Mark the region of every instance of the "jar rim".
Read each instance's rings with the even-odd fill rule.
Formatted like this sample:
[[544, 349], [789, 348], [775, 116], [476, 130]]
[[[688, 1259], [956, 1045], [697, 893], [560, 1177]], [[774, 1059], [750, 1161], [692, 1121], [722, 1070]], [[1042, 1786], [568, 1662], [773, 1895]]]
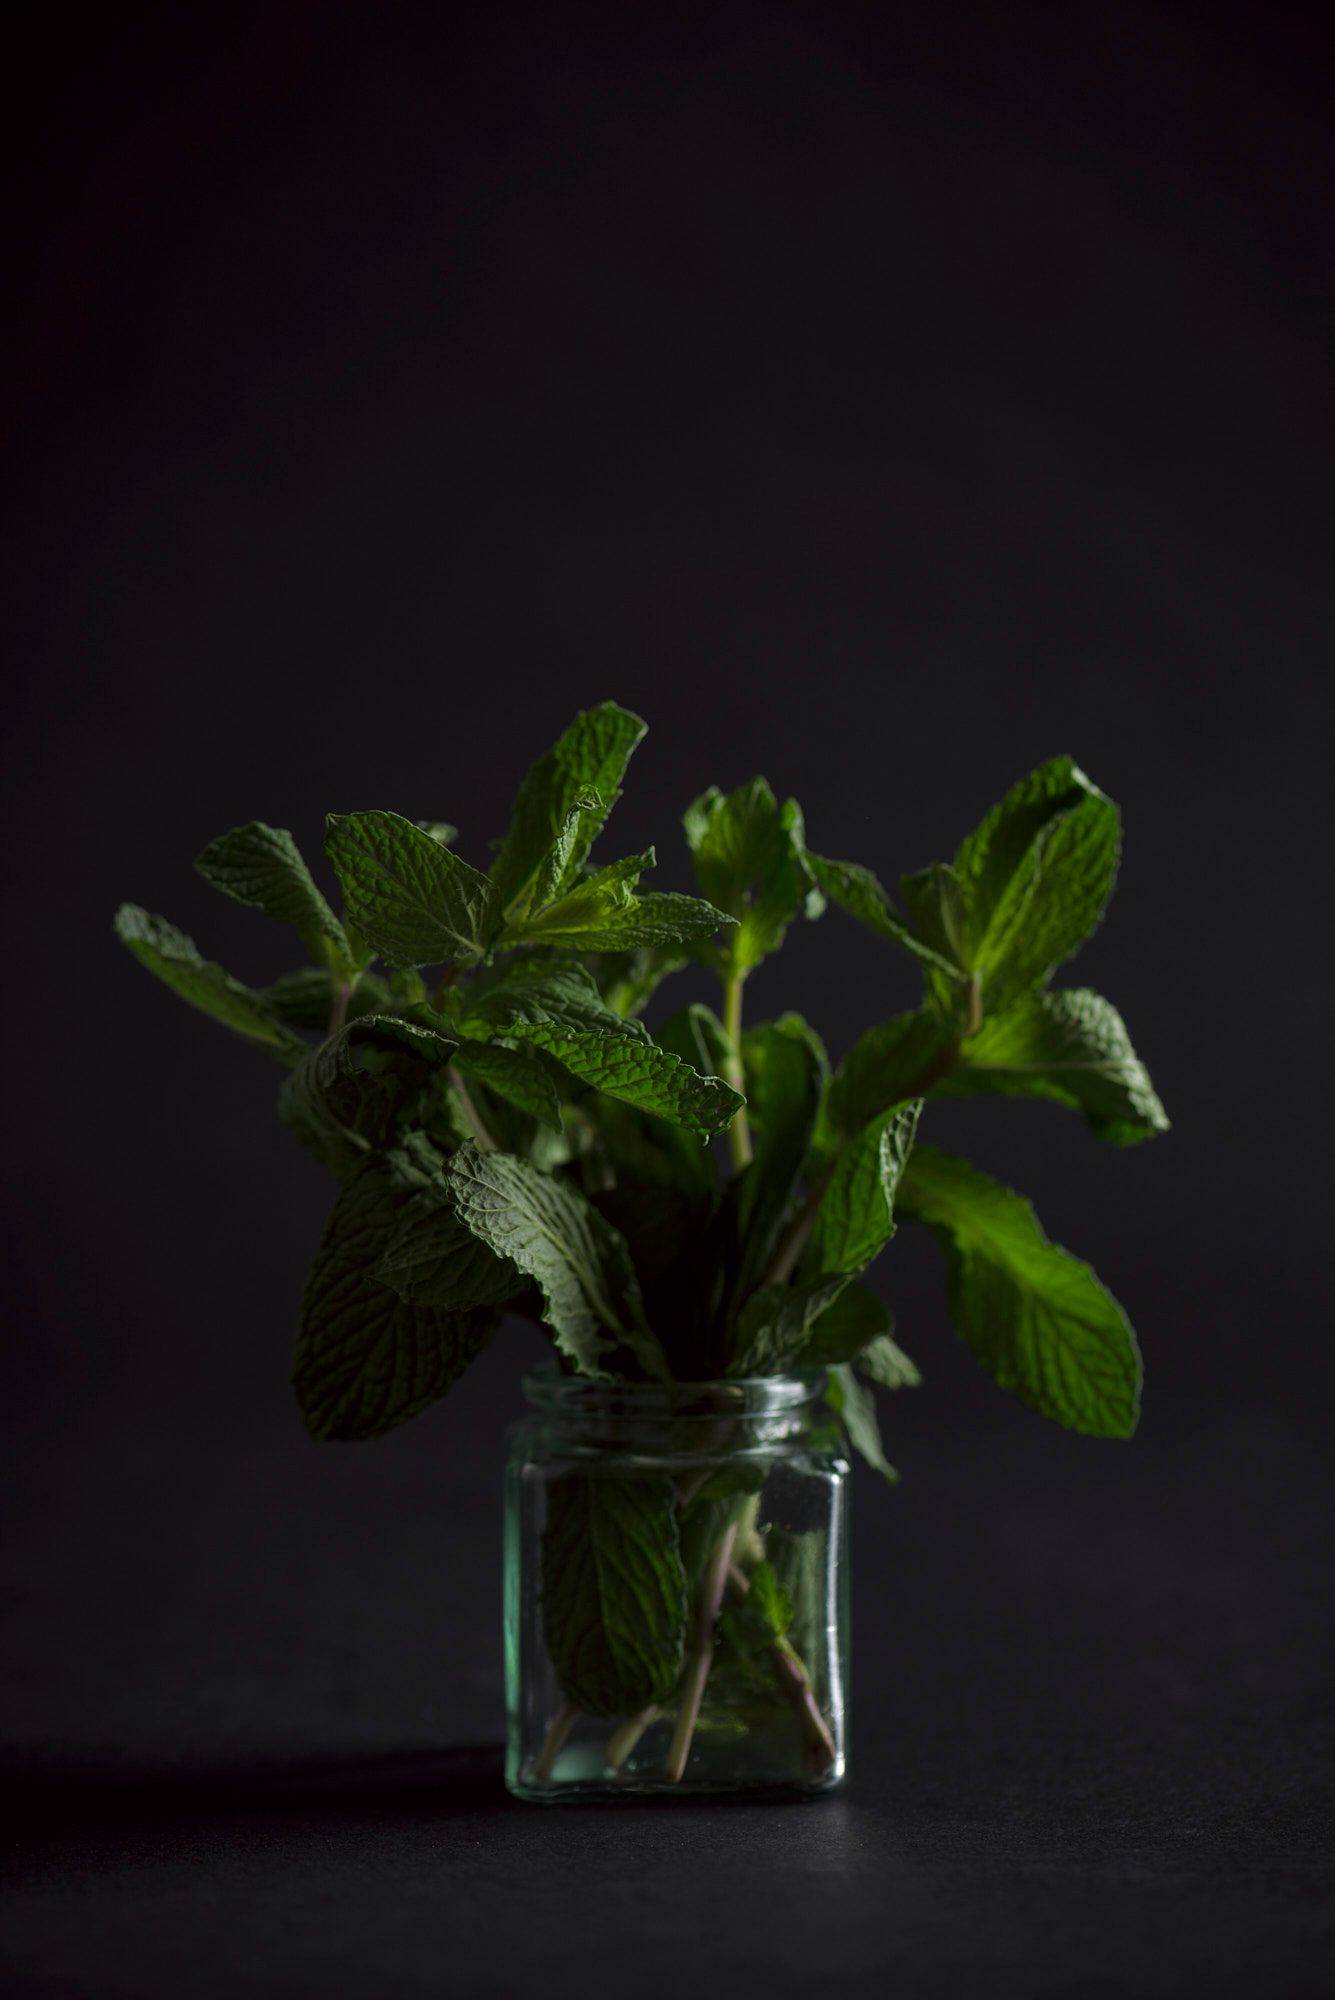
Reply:
[[756, 1416], [796, 1410], [816, 1401], [824, 1392], [828, 1376], [825, 1367], [777, 1375], [730, 1378], [701, 1382], [630, 1381], [564, 1374], [556, 1363], [548, 1362], [521, 1378], [526, 1400], [535, 1408], [575, 1416], [610, 1416], [676, 1420]]

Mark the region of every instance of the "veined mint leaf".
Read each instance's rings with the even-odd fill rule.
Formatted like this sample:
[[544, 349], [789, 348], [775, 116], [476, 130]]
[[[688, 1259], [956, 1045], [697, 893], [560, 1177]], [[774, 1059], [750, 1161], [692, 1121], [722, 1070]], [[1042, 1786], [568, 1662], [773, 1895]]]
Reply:
[[393, 1235], [404, 1199], [385, 1163], [371, 1157], [358, 1167], [339, 1193], [306, 1287], [292, 1383], [311, 1435], [317, 1439], [361, 1439], [378, 1435], [407, 1420], [444, 1394], [485, 1344], [497, 1321], [492, 1310], [443, 1315], [405, 1302], [375, 1274]]
[[1118, 809], [1067, 756], [1051, 760], [1020, 781], [960, 847], [955, 864], [967, 907], [966, 963], [980, 974], [988, 1009], [999, 1010], [1049, 978], [1056, 967], [1073, 954], [1097, 925], [1115, 883], [1120, 844]]
[[553, 892], [572, 885], [620, 792], [620, 785], [630, 756], [647, 731], [644, 721], [609, 701], [577, 716], [559, 740], [528, 772], [517, 795], [509, 829], [490, 872], [499, 907], [509, 909], [544, 862], [580, 800], [597, 795], [598, 807], [579, 813], [560, 880], [553, 885]]
[[607, 1374], [601, 1359], [621, 1344], [630, 1349], [647, 1373], [666, 1379], [670, 1373], [658, 1345], [645, 1323], [638, 1283], [625, 1243], [571, 1183], [541, 1173], [513, 1155], [483, 1152], [467, 1144], [454, 1156], [447, 1173], [447, 1187], [460, 1221], [499, 1257], [507, 1258], [541, 1287], [546, 1318], [559, 1347], [585, 1375]]
[[544, 1640], [566, 1700], [588, 1714], [608, 1717], [629, 1715], [670, 1698], [681, 1670], [686, 1619], [686, 1579], [680, 1552], [675, 1487], [667, 1476], [582, 1472], [559, 1475], [547, 1487], [547, 1518], [541, 1544], [541, 1594]]
[[285, 1080], [279, 1098], [279, 1116], [316, 1157], [341, 1176], [358, 1166], [366, 1155], [389, 1144], [405, 1108], [419, 1094], [430, 1072], [449, 1062], [455, 1044], [428, 1029], [393, 1016], [369, 1016], [350, 1023], [316, 1048], [309, 1050]]
[[[703, 901], [675, 893], [650, 893], [607, 905], [601, 914], [588, 910], [588, 900], [581, 891], [520, 924], [506, 929], [504, 943], [550, 945], [582, 952], [614, 952], [651, 947], [682, 946], [684, 951], [694, 948], [722, 928], [732, 928], [736, 922]], [[570, 908], [578, 900], [580, 908]]]
[[501, 1044], [462, 1039], [454, 1057], [457, 1068], [478, 1078], [493, 1092], [540, 1122], [558, 1131], [562, 1129], [561, 1102], [554, 1082], [540, 1057], [525, 1050], [511, 1049]]
[[887, 1332], [879, 1335], [868, 1344], [856, 1358], [856, 1365], [867, 1378], [882, 1387], [889, 1389], [921, 1386], [921, 1372]]
[[[309, 966], [281, 976], [269, 986], [258, 990], [256, 995], [267, 1011], [288, 1026], [325, 1034], [330, 1021], [336, 985], [329, 971], [320, 966]], [[387, 1011], [393, 1006], [390, 988], [373, 974], [363, 973], [357, 980], [347, 1004], [347, 1019]]]
[[873, 1394], [858, 1379], [850, 1365], [841, 1364], [831, 1367], [826, 1399], [839, 1416], [849, 1442], [875, 1471], [893, 1485], [899, 1484], [899, 1474], [885, 1457]]
[[849, 1283], [814, 1322], [808, 1342], [799, 1359], [799, 1366], [806, 1369], [852, 1361], [880, 1338], [886, 1336], [891, 1323], [888, 1311], [878, 1296], [862, 1285]]
[[326, 849], [342, 883], [349, 917], [359, 933], [394, 966], [405, 968], [442, 963], [466, 963], [480, 958], [493, 939], [500, 918], [496, 893], [488, 880], [412, 822], [388, 811], [329, 816]]
[[220, 836], [205, 848], [194, 864], [201, 875], [215, 887], [242, 905], [259, 909], [274, 920], [292, 925], [312, 957], [342, 980], [350, 980], [357, 971], [344, 929], [318, 888], [290, 832], [253, 821]]
[[824, 903], [807, 867], [802, 813], [794, 799], [779, 806], [767, 782], [759, 776], [728, 795], [713, 787], [694, 802], [682, 819], [699, 886], [709, 902], [738, 922], [719, 947], [724, 969], [732, 976], [743, 975], [780, 944], [790, 922], [803, 909], [808, 916], [818, 916]]
[[803, 1267], [810, 1272], [856, 1274], [872, 1261], [894, 1233], [894, 1196], [914, 1142], [922, 1101], [915, 1099], [900, 1109], [875, 1118], [841, 1151], [816, 1215]]
[[[900, 888], [914, 931], [930, 956], [924, 959], [926, 992], [935, 1012], [947, 1017], [960, 1001], [960, 981], [967, 979], [970, 963], [967, 930], [967, 902], [963, 883], [953, 867], [939, 862], [923, 870], [901, 877]], [[943, 960], [945, 972], [935, 963]]]
[[1046, 1239], [1029, 1203], [963, 1160], [933, 1149], [917, 1148], [899, 1187], [901, 1209], [926, 1223], [943, 1245], [948, 1265], [951, 1313], [957, 1328], [995, 1379], [1039, 1412], [1072, 1429], [1099, 1436], [1125, 1437], [1136, 1429], [1141, 1368], [1135, 1338], [1123, 1312], [1088, 1267]]
[[960, 982], [965, 976], [953, 958], [938, 951], [920, 938], [895, 908], [882, 884], [871, 870], [859, 864], [825, 859], [807, 851], [806, 859], [819, 886], [826, 896], [867, 928], [898, 945], [952, 981]]
[[867, 1031], [848, 1054], [830, 1082], [822, 1108], [816, 1141], [817, 1155], [828, 1160], [846, 1139], [860, 1132], [869, 1121], [919, 1095], [932, 1084], [938, 1066], [953, 1042], [952, 1030], [934, 1017], [922, 1012], [901, 1014]]
[[1072, 989], [1031, 993], [1003, 1013], [987, 1016], [977, 1034], [962, 1043], [958, 1064], [939, 1087], [942, 1095], [990, 1094], [1046, 1098], [1083, 1112], [1095, 1133], [1114, 1144], [1131, 1145], [1167, 1130], [1169, 1121], [1115, 1007], [1090, 990]]
[[471, 999], [461, 1025], [475, 1038], [497, 1035], [543, 1048], [575, 1076], [610, 1095], [706, 1136], [725, 1128], [743, 1100], [719, 1078], [700, 1076], [674, 1055], [653, 1043], [640, 1023], [618, 1016], [605, 1006], [589, 973], [577, 965], [516, 963], [496, 986]]
[[599, 826], [606, 815], [601, 796], [590, 788], [574, 798], [565, 812], [550, 843], [532, 873], [506, 907], [506, 925], [502, 935], [507, 943], [517, 942], [526, 920], [531, 921], [559, 895], [561, 886], [568, 876], [573, 856], [581, 841], [583, 819], [592, 815]]
[[267, 1009], [262, 998], [216, 964], [203, 960], [192, 940], [165, 920], [127, 902], [118, 909], [114, 924], [116, 935], [143, 965], [187, 1002], [249, 1040], [266, 1047], [290, 1065], [304, 1056], [306, 1045]]
[[779, 1374], [803, 1357], [813, 1327], [849, 1281], [845, 1275], [822, 1276], [800, 1283], [765, 1286], [751, 1296], [738, 1318], [732, 1341], [733, 1357], [725, 1373], [734, 1378]]
[[397, 1218], [397, 1225], [377, 1266], [376, 1276], [409, 1301], [427, 1307], [457, 1311], [484, 1305], [502, 1306], [524, 1288], [524, 1281], [512, 1260], [498, 1256], [459, 1219], [440, 1185], [412, 1195]]

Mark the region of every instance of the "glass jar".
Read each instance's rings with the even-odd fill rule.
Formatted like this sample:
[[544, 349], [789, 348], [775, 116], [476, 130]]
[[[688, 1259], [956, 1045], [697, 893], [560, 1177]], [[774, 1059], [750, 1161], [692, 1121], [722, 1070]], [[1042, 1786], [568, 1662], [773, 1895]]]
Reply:
[[568, 1377], [551, 1368], [525, 1380], [531, 1413], [513, 1429], [507, 1477], [504, 1570], [508, 1732], [506, 1784], [528, 1800], [718, 1792], [820, 1793], [840, 1783], [845, 1763], [847, 1647], [847, 1461], [823, 1394], [824, 1374], [693, 1384], [627, 1384]]

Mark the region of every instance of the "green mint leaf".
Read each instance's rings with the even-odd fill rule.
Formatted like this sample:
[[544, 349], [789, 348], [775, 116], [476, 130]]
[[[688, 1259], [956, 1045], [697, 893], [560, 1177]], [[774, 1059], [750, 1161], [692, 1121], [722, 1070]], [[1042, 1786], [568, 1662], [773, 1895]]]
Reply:
[[595, 911], [582, 891], [517, 925], [507, 927], [502, 943], [549, 945], [584, 952], [618, 952], [649, 947], [683, 947], [682, 957], [714, 935], [722, 927], [733, 927], [736, 921], [696, 898], [673, 893], [649, 893]]
[[871, 1121], [840, 1153], [816, 1215], [803, 1267], [810, 1272], [857, 1274], [870, 1263], [894, 1234], [894, 1196], [913, 1146], [922, 1102], [917, 1100]]
[[488, 1043], [464, 1038], [460, 1041], [454, 1059], [457, 1068], [479, 1079], [494, 1093], [541, 1123], [557, 1131], [562, 1129], [561, 1101], [552, 1077], [540, 1056], [525, 1050], [515, 1050], [498, 1043]]
[[847, 1284], [847, 1277], [822, 1275], [800, 1283], [765, 1286], [751, 1296], [738, 1317], [732, 1340], [732, 1357], [725, 1374], [733, 1378], [779, 1374], [796, 1364], [805, 1351], [814, 1325]]
[[887, 1332], [879, 1335], [866, 1346], [856, 1358], [856, 1365], [867, 1378], [883, 1388], [892, 1389], [921, 1386], [921, 1372]]
[[955, 864], [967, 908], [966, 963], [980, 974], [988, 1008], [1000, 1010], [1047, 978], [1080, 947], [1099, 921], [1115, 883], [1120, 845], [1118, 808], [1064, 755], [1039, 767], [1013, 788], [960, 847]]
[[574, 799], [564, 815], [553, 839], [533, 872], [506, 908], [506, 926], [502, 936], [506, 942], [511, 942], [516, 932], [522, 930], [526, 918], [531, 920], [558, 897], [562, 884], [568, 877], [574, 855], [581, 842], [582, 822], [587, 816], [593, 818], [596, 827], [606, 817], [602, 800], [596, 791], [587, 790]]
[[410, 821], [390, 812], [371, 811], [328, 817], [326, 849], [342, 883], [350, 923], [393, 966], [407, 968], [444, 963], [468, 963], [481, 957], [492, 941], [500, 917], [496, 893], [487, 879]]
[[[965, 887], [953, 867], [940, 862], [916, 873], [901, 877], [900, 890], [914, 930], [925, 949], [924, 972], [927, 997], [936, 1013], [949, 1017], [961, 1002], [961, 981], [968, 978], [969, 954]], [[939, 959], [948, 969], [943, 972], [936, 966]]]
[[895, 908], [882, 884], [871, 870], [859, 864], [825, 859], [807, 851], [806, 859], [819, 886], [826, 896], [871, 931], [897, 944], [937, 972], [956, 982], [965, 977], [953, 958], [938, 951], [920, 938]]
[[368, 1016], [349, 1024], [306, 1054], [285, 1080], [279, 1098], [279, 1116], [300, 1141], [340, 1177], [355, 1169], [369, 1154], [390, 1144], [403, 1114], [417, 1099], [431, 1073], [448, 1063], [455, 1044], [430, 1030], [392, 1016]]
[[675, 1485], [667, 1477], [571, 1472], [554, 1478], [547, 1487], [547, 1517], [541, 1543], [541, 1597], [544, 1639], [565, 1698], [586, 1714], [607, 1717], [628, 1715], [670, 1698], [681, 1670], [687, 1611], [686, 1577], [680, 1554]]
[[1029, 1203], [967, 1162], [934, 1149], [917, 1148], [900, 1183], [900, 1208], [927, 1224], [942, 1244], [947, 1259], [951, 1314], [959, 1331], [995, 1379], [1040, 1413], [1072, 1429], [1098, 1436], [1129, 1437], [1137, 1422], [1141, 1366], [1134, 1335], [1120, 1307], [1087, 1266], [1046, 1239]]
[[718, 1077], [702, 1077], [672, 1053], [656, 1045], [638, 1022], [624, 1019], [606, 1007], [591, 976], [578, 965], [519, 962], [507, 968], [502, 982], [471, 1000], [461, 1022], [466, 1032], [479, 1040], [495, 1034], [544, 1049], [576, 1077], [614, 1097], [707, 1137], [725, 1128], [743, 1100]]
[[490, 872], [499, 907], [509, 909], [545, 862], [580, 801], [596, 795], [598, 806], [578, 813], [561, 877], [552, 890], [571, 886], [617, 797], [629, 758], [646, 732], [644, 721], [609, 701], [577, 716], [554, 746], [528, 772], [517, 795], [509, 829]]
[[923, 1093], [954, 1040], [951, 1030], [928, 1013], [903, 1013], [865, 1032], [831, 1078], [822, 1109], [816, 1137], [816, 1154], [827, 1162], [845, 1140], [862, 1131], [871, 1120]]
[[1168, 1118], [1115, 1007], [1087, 989], [1064, 989], [1027, 995], [1003, 1013], [987, 1016], [977, 1034], [963, 1042], [957, 1065], [938, 1087], [941, 1095], [987, 1094], [1045, 1098], [1082, 1112], [1095, 1132], [1111, 1144], [1135, 1144], [1168, 1129]]
[[849, 1443], [871, 1467], [892, 1485], [899, 1484], [899, 1474], [885, 1457], [873, 1393], [855, 1376], [850, 1364], [838, 1364], [831, 1369], [825, 1397], [839, 1417]]
[[412, 1303], [437, 1309], [461, 1310], [484, 1305], [502, 1306], [524, 1288], [524, 1279], [509, 1258], [499, 1257], [460, 1220], [439, 1184], [413, 1195], [403, 1208], [375, 1275]]
[[646, 1326], [636, 1274], [624, 1241], [572, 1184], [542, 1173], [515, 1156], [480, 1152], [475, 1145], [464, 1145], [451, 1161], [445, 1181], [460, 1221], [499, 1257], [506, 1258], [537, 1283], [544, 1299], [544, 1317], [559, 1347], [583, 1374], [606, 1375], [603, 1358], [621, 1344], [630, 1349], [647, 1373], [666, 1379], [670, 1373], [656, 1341]]
[[452, 824], [434, 820], [418, 820], [414, 822], [418, 828], [446, 848], [450, 847], [458, 836], [458, 829]]
[[752, 1291], [771, 1260], [806, 1161], [824, 1083], [823, 1050], [798, 1016], [757, 1026], [742, 1037], [743, 1068], [754, 1156], [731, 1185], [728, 1196], [735, 1205], [737, 1256], [733, 1293], [744, 1300]]
[[720, 1622], [720, 1636], [724, 1643], [747, 1655], [756, 1656], [771, 1647], [787, 1633], [793, 1621], [794, 1605], [792, 1596], [768, 1561], [760, 1561], [750, 1573], [748, 1590], [741, 1602], [727, 1607]]
[[199, 873], [217, 889], [243, 905], [259, 909], [274, 920], [292, 925], [312, 957], [342, 980], [350, 980], [357, 970], [345, 930], [318, 888], [290, 832], [255, 821], [222, 834], [205, 848], [194, 863]]
[[854, 1360], [870, 1345], [886, 1335], [891, 1324], [889, 1312], [878, 1296], [863, 1286], [850, 1283], [834, 1299], [814, 1323], [809, 1340], [800, 1357], [799, 1366], [804, 1369], [829, 1366]]
[[790, 923], [800, 910], [814, 918], [824, 905], [806, 862], [803, 819], [799, 805], [791, 799], [780, 806], [767, 782], [759, 776], [726, 796], [714, 787], [697, 799], [685, 813], [683, 823], [701, 893], [718, 909], [738, 922], [718, 948], [720, 964], [730, 976], [744, 975], [780, 944]]
[[376, 1277], [377, 1268], [395, 1232], [404, 1197], [387, 1165], [372, 1157], [361, 1164], [339, 1192], [304, 1293], [293, 1383], [309, 1432], [319, 1440], [363, 1439], [378, 1435], [407, 1420], [444, 1394], [490, 1338], [497, 1318], [489, 1309], [444, 1315], [408, 1303]]
[[[269, 986], [258, 990], [256, 995], [268, 1012], [288, 1026], [324, 1034], [329, 1027], [337, 983], [329, 972], [320, 966], [309, 966], [281, 976]], [[388, 1011], [392, 1004], [391, 988], [373, 974], [364, 973], [357, 978], [347, 1005], [347, 1019], [353, 1020], [363, 1015]]]
[[115, 934], [147, 969], [189, 1004], [217, 1020], [242, 1037], [269, 1049], [289, 1064], [299, 1061], [307, 1046], [268, 1010], [261, 996], [239, 982], [217, 964], [203, 960], [193, 940], [161, 918], [129, 903], [120, 906], [114, 921]]

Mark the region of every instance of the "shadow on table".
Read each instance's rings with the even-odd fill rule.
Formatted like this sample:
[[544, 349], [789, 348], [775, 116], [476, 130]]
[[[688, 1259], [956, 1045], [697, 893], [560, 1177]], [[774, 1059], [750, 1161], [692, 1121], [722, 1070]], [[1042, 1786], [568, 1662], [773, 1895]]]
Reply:
[[503, 1752], [499, 1745], [448, 1747], [423, 1745], [364, 1752], [334, 1750], [194, 1763], [184, 1760], [138, 1761], [56, 1755], [6, 1759], [0, 1767], [0, 1788], [27, 1851], [120, 1824], [142, 1837], [264, 1816], [288, 1823], [345, 1823], [382, 1817], [433, 1819], [500, 1814], [517, 1808], [503, 1786]]

